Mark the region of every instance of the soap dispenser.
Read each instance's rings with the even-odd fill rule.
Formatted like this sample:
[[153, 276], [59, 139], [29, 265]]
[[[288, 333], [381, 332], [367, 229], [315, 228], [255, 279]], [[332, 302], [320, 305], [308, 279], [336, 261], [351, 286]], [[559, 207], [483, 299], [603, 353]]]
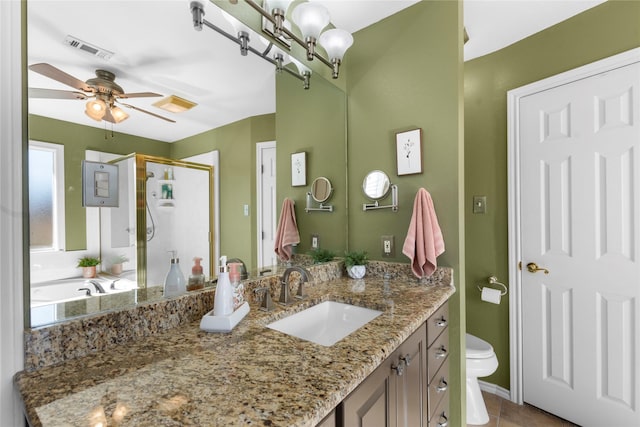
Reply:
[[169, 270], [165, 278], [164, 289], [164, 296], [169, 297], [179, 295], [185, 292], [186, 288], [185, 283], [185, 279], [179, 265], [179, 259], [177, 256], [177, 251], [175, 250], [167, 251], [172, 254], [171, 261], [171, 265]]
[[203, 273], [203, 268], [201, 265], [202, 258], [198, 257], [193, 258], [194, 262], [192, 269], [192, 273], [189, 277], [187, 287], [187, 291], [191, 291], [196, 290], [203, 289], [205, 284], [205, 277]]
[[227, 316], [232, 314], [234, 310], [233, 295], [233, 290], [230, 281], [226, 263], [228, 258], [225, 255], [220, 258], [220, 264], [216, 289], [215, 291], [214, 306], [214, 316]]

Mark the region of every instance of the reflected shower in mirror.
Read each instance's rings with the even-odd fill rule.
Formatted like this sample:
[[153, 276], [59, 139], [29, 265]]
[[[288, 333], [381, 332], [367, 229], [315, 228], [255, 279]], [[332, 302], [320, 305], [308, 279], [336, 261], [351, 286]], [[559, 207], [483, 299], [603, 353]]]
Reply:
[[[328, 178], [324, 177], [318, 177], [312, 182], [311, 191], [306, 194], [306, 205], [305, 212], [320, 211], [329, 212], [333, 212], [333, 206], [324, 204], [331, 196], [333, 191], [332, 185]], [[312, 200], [320, 204], [317, 206], [313, 206]]]
[[[390, 208], [396, 213], [398, 209], [398, 191], [397, 186], [391, 183], [389, 177], [385, 172], [378, 170], [373, 170], [366, 175], [363, 181], [362, 189], [365, 196], [374, 201], [374, 203], [367, 203], [363, 204], [363, 211]], [[391, 205], [380, 205], [379, 201], [387, 197], [390, 191], [392, 195], [392, 201]]]

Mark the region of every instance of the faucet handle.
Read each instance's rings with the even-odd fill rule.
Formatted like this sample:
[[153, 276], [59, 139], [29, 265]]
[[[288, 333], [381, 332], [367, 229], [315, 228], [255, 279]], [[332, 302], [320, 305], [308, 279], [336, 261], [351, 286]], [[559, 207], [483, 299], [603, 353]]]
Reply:
[[298, 284], [298, 288], [296, 293], [295, 298], [300, 299], [306, 299], [308, 295], [307, 295], [306, 291], [303, 286], [304, 282], [305, 281], [300, 280]]
[[260, 310], [268, 312], [273, 310], [275, 307], [271, 297], [270, 290], [268, 287], [261, 287], [263, 288], [258, 288], [254, 290], [255, 294], [261, 291], [264, 293], [260, 307]]

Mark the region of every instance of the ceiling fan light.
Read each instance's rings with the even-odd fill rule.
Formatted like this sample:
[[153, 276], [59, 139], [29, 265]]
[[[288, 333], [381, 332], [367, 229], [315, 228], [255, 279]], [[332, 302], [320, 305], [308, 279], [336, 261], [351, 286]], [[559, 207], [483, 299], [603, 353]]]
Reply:
[[117, 124], [125, 120], [129, 117], [129, 115], [123, 111], [123, 110], [116, 106], [111, 108], [111, 114]]
[[322, 30], [330, 23], [330, 15], [327, 9], [320, 4], [307, 2], [300, 4], [293, 10], [292, 15], [293, 20], [299, 28], [302, 34], [305, 39], [309, 38], [318, 39]]
[[331, 29], [323, 32], [318, 41], [320, 44], [326, 51], [331, 60], [342, 60], [346, 51], [353, 43], [353, 37], [348, 31], [341, 29]]
[[94, 120], [98, 121], [102, 120], [105, 114], [106, 110], [106, 103], [100, 99], [90, 100], [86, 105], [85, 114]]

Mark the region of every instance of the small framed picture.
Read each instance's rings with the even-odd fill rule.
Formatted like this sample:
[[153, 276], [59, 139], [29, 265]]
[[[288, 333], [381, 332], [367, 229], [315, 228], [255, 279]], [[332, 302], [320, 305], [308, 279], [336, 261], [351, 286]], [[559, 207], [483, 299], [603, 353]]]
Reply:
[[306, 152], [300, 152], [298, 153], [293, 153], [291, 156], [291, 186], [306, 186]]
[[396, 146], [397, 168], [397, 176], [401, 175], [418, 174], [422, 173], [422, 132], [420, 128], [412, 130], [396, 133]]

